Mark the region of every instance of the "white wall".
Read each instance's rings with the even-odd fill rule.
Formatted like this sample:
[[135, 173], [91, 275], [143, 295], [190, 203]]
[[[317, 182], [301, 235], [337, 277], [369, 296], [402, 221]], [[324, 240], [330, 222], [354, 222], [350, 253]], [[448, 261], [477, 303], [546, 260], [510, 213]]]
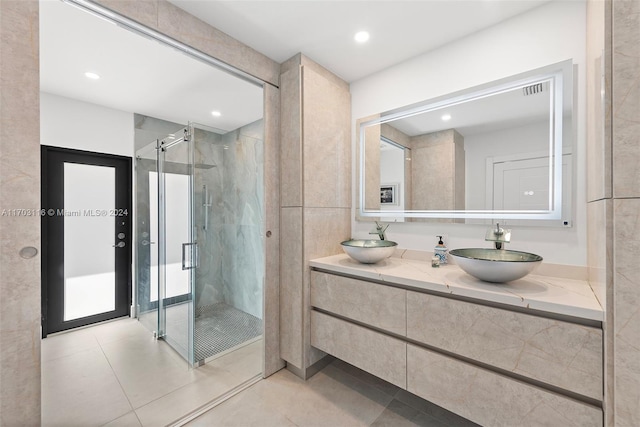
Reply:
[[41, 144], [45, 145], [133, 157], [134, 153], [134, 128], [133, 113], [116, 110], [48, 93], [40, 92], [40, 116]]
[[[514, 18], [355, 82], [351, 83], [353, 136], [355, 142], [355, 124], [357, 119], [513, 75], [572, 58], [577, 67], [574, 118], [577, 122], [577, 130], [574, 136], [576, 157], [576, 191], [575, 222], [573, 228], [515, 228], [512, 233], [512, 243], [507, 247], [538, 253], [551, 263], [586, 266], [585, 103], [586, 3], [582, 1], [553, 1]], [[387, 232], [388, 239], [397, 241], [401, 248], [432, 251], [435, 234], [446, 234], [450, 237], [446, 243], [449, 248], [476, 246], [488, 246], [484, 240], [484, 226], [464, 224], [403, 223], [392, 225]], [[355, 221], [355, 211], [352, 222], [352, 236], [359, 238], [367, 237], [371, 224]]]
[[487, 157], [507, 156], [513, 154], [544, 152], [548, 151], [548, 140], [549, 128], [548, 121], [544, 121], [533, 124], [464, 136], [465, 158], [465, 197], [466, 209], [474, 209], [481, 210], [486, 208], [486, 161]]
[[[125, 112], [48, 93], [40, 92], [40, 144], [45, 145], [132, 157], [134, 153], [134, 122], [133, 113]], [[134, 307], [136, 295], [134, 286], [132, 303]], [[132, 277], [135, 278], [135, 263], [132, 265]], [[135, 218], [135, 209], [132, 209], [130, 218]], [[135, 190], [132, 203], [135, 208]], [[135, 244], [132, 255], [135, 260]]]

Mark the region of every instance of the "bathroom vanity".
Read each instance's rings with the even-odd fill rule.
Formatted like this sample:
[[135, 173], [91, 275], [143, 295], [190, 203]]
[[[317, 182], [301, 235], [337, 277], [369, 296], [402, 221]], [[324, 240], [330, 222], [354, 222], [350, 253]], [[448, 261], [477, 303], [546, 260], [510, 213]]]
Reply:
[[415, 260], [392, 257], [372, 265], [361, 264], [342, 254], [311, 261], [311, 345], [421, 397], [482, 425], [528, 425], [603, 426], [602, 398], [603, 394], [603, 312], [587, 281], [534, 275], [505, 284], [491, 284], [475, 279], [450, 263], [435, 269], [425, 260]]

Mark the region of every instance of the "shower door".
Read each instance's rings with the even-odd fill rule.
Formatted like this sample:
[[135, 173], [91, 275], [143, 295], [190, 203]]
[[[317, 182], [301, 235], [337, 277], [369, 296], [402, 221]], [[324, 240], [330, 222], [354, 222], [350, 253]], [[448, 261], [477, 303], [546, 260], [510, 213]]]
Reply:
[[158, 140], [136, 153], [137, 208], [136, 221], [137, 243], [136, 265], [138, 318], [144, 325], [170, 344], [194, 367], [241, 349], [246, 354], [252, 353], [254, 364], [247, 370], [254, 375], [260, 372], [260, 361], [262, 329], [262, 288], [265, 268], [264, 245], [264, 221], [262, 120], [257, 121], [228, 132], [194, 123], [187, 128]]
[[[186, 128], [181, 139], [171, 137], [158, 142], [157, 162], [158, 235], [158, 336], [165, 340], [191, 364], [193, 364], [193, 292], [194, 270], [197, 264], [197, 250], [192, 225], [193, 161], [193, 146]], [[150, 183], [150, 193], [154, 194], [155, 190]]]
[[157, 336], [167, 342], [191, 364], [193, 363], [193, 322], [194, 270], [197, 259], [192, 229], [193, 145], [186, 128], [155, 141], [136, 151], [136, 262], [137, 316], [140, 322]]

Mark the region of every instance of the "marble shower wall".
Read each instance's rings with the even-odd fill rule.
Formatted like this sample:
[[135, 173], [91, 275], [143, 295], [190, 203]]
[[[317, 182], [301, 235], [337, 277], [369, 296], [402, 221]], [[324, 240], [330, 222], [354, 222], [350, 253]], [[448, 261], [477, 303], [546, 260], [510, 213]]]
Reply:
[[[219, 135], [198, 129], [195, 134], [195, 158], [194, 211], [200, 255], [200, 265], [196, 272], [196, 309], [222, 302], [262, 319], [262, 302], [265, 258], [264, 243], [264, 161], [263, 122], [260, 120], [224, 135]], [[205, 229], [205, 204], [208, 204], [208, 222]], [[205, 198], [203, 185], [207, 185], [208, 199]]]
[[222, 135], [200, 129], [194, 129], [194, 161], [196, 165], [194, 169], [193, 211], [199, 254], [199, 266], [195, 269], [196, 290], [195, 294], [196, 304], [196, 316], [199, 310], [217, 303], [224, 302], [222, 291], [221, 280], [225, 247], [222, 240], [223, 232], [223, 217], [219, 213], [224, 211], [223, 156]]

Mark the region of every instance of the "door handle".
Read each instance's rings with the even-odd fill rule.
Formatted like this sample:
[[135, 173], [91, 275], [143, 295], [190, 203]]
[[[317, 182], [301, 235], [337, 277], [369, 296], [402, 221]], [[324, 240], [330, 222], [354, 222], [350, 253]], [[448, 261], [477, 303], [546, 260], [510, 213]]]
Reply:
[[116, 244], [112, 245], [112, 247], [117, 248], [121, 248], [126, 246], [125, 242], [121, 241]]
[[144, 246], [147, 246], [153, 244], [157, 243], [155, 242], [151, 242], [147, 240], [142, 240], [141, 244]]
[[[187, 270], [197, 268], [198, 264], [198, 248], [197, 243], [182, 243], [182, 270]], [[191, 247], [191, 258], [188, 266], [186, 257], [187, 247]]]

